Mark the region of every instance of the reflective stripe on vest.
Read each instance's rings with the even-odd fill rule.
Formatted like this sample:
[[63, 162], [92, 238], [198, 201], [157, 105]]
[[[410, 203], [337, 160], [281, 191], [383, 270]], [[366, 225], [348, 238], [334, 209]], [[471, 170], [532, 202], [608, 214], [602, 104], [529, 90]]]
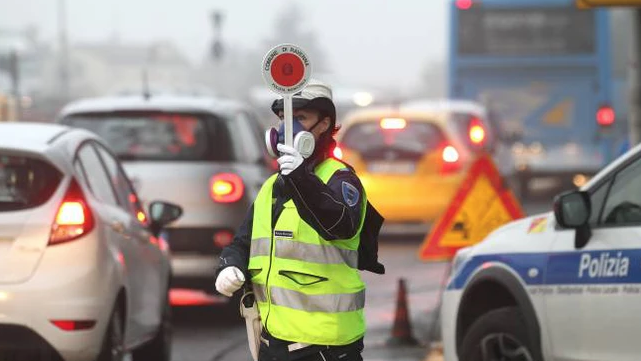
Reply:
[[[293, 201], [286, 202], [282, 212], [272, 229], [272, 191], [277, 175], [273, 175], [263, 185], [254, 203], [254, 217], [250, 250], [249, 271], [264, 326], [272, 336], [288, 341], [323, 345], [346, 345], [363, 337], [365, 330], [364, 310], [365, 300], [365, 286], [357, 269], [358, 259], [358, 246], [366, 208], [366, 195], [362, 194], [362, 214], [357, 234], [351, 239], [326, 241], [310, 226], [300, 218]], [[328, 159], [315, 168], [315, 174], [326, 184], [334, 173], [346, 166], [335, 159]]]
[[[335, 246], [329, 246], [312, 244], [296, 241], [276, 239], [275, 257], [279, 258], [326, 264], [340, 264], [344, 263], [353, 268], [357, 268], [358, 264], [358, 251], [339, 248]], [[268, 238], [259, 238], [252, 240], [250, 254], [253, 256], [269, 256], [271, 248], [271, 240]]]
[[[354, 311], [363, 309], [365, 305], [365, 290], [352, 294], [307, 295], [296, 291], [272, 286], [270, 288], [272, 304], [291, 308], [309, 312], [323, 312], [334, 313]], [[267, 302], [267, 294], [265, 286], [261, 285], [254, 285], [254, 292], [258, 302]]]

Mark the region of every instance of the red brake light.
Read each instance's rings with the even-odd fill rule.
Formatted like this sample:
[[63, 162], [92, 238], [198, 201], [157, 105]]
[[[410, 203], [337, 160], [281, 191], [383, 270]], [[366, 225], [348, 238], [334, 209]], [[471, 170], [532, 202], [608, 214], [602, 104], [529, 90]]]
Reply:
[[222, 173], [212, 177], [210, 184], [210, 196], [215, 202], [224, 203], [231, 203], [239, 201], [242, 197], [244, 193], [244, 184], [242, 180], [238, 175], [231, 173]]
[[94, 327], [97, 321], [91, 320], [74, 321], [70, 320], [51, 320], [50, 322], [60, 329], [66, 331], [70, 331], [85, 330], [90, 329]]
[[78, 184], [74, 178], [71, 183], [67, 192], [59, 208], [52, 226], [49, 245], [58, 244], [76, 239], [88, 233], [93, 227], [93, 219], [88, 207], [84, 196]]
[[403, 129], [405, 128], [407, 123], [405, 119], [401, 118], [384, 118], [380, 120], [380, 125], [382, 129]]
[[58, 213], [56, 217], [56, 224], [59, 225], [71, 226], [78, 225], [83, 225], [85, 221], [84, 209], [84, 205], [80, 202], [74, 201], [65, 201], [60, 207]]
[[615, 113], [613, 109], [611, 107], [607, 106], [603, 106], [597, 111], [596, 118], [597, 122], [600, 126], [604, 126], [606, 127], [611, 125], [614, 124], [615, 120]]
[[457, 0], [456, 3], [457, 8], [461, 10], [467, 10], [471, 8], [473, 4], [473, 0]]
[[486, 133], [482, 123], [478, 118], [472, 118], [469, 125], [468, 129], [468, 133], [469, 139], [474, 145], [483, 145], [486, 138]]
[[338, 146], [336, 146], [333, 151], [333, 156], [337, 159], [342, 159], [343, 155], [342, 149]]
[[234, 235], [233, 233], [228, 231], [222, 230], [223, 231], [219, 231], [215, 232], [213, 238], [213, 242], [216, 247], [223, 248], [232, 243]]
[[442, 151], [442, 161], [443, 159], [442, 168], [442, 173], [446, 174], [458, 171], [461, 167], [460, 161], [460, 157], [459, 153], [455, 147], [451, 145], [446, 145]]

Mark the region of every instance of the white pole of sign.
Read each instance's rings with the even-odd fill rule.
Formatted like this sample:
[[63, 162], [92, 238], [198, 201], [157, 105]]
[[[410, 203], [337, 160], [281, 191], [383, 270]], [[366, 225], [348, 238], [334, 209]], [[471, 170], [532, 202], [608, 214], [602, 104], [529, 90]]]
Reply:
[[[267, 86], [273, 91], [283, 97], [284, 113], [285, 144], [293, 147], [293, 94], [303, 89], [308, 82], [312, 71], [309, 59], [303, 50], [294, 44], [284, 43], [273, 47], [265, 56], [263, 60], [262, 72], [263, 78]], [[287, 64], [280, 63], [274, 73], [281, 75], [285, 68], [284, 64], [289, 66], [289, 75], [297, 72], [300, 76], [294, 84], [283, 84], [278, 82], [274, 77], [272, 73], [274, 62], [278, 63], [278, 59], [281, 55], [289, 56], [290, 60], [286, 60]], [[291, 61], [292, 53], [298, 60]], [[279, 76], [281, 82], [283, 76]]]
[[291, 94], [283, 94], [284, 106], [284, 110], [285, 132], [285, 145], [289, 146], [293, 146], [293, 98]]

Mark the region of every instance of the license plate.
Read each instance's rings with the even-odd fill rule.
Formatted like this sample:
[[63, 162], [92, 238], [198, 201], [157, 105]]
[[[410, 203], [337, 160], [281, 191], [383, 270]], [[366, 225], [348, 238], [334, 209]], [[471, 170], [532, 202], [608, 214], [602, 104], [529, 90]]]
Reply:
[[416, 168], [416, 164], [412, 162], [373, 162], [368, 165], [368, 169], [370, 173], [375, 173], [398, 174], [409, 174], [414, 173]]

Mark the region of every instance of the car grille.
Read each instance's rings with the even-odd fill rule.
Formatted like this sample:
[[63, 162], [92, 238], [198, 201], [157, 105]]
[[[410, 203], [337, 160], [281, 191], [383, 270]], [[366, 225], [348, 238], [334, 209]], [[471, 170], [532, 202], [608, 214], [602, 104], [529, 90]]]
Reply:
[[14, 325], [4, 325], [0, 324], [0, 361], [64, 361], [59, 354], [50, 344], [39, 335], [30, 329], [22, 326]]
[[219, 255], [222, 249], [214, 244], [214, 236], [216, 232], [223, 231], [234, 233], [233, 230], [216, 228], [167, 228], [165, 232], [172, 253], [196, 253], [206, 255]]

